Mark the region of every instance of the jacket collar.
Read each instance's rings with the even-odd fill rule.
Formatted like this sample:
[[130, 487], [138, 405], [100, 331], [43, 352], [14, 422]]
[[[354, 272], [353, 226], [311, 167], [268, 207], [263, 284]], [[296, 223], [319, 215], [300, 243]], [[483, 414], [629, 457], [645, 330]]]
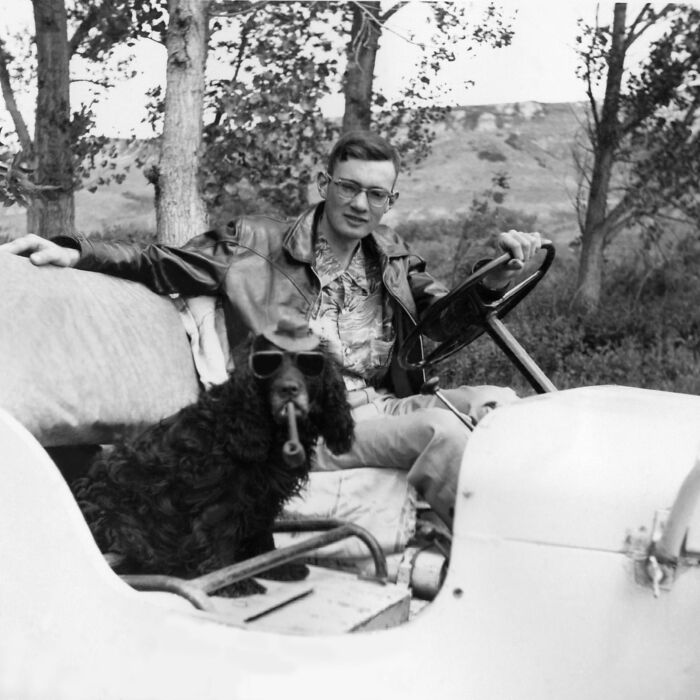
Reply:
[[[283, 247], [292, 257], [299, 261], [311, 265], [314, 261], [313, 253], [316, 227], [322, 215], [324, 203], [320, 202], [304, 211], [291, 225], [284, 236]], [[403, 257], [410, 254], [403, 240], [390, 228], [382, 224], [381, 225], [366, 237], [373, 245], [374, 249], [378, 251], [381, 257]]]

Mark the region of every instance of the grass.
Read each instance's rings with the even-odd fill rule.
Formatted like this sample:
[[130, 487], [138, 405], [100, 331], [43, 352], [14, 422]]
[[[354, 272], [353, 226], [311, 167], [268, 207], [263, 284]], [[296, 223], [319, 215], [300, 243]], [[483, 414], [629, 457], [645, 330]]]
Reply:
[[[692, 312], [700, 295], [700, 243], [690, 235], [678, 246], [670, 260], [651, 263], [641, 256], [629, 254], [607, 263], [602, 302], [597, 314], [591, 319], [580, 318], [570, 311], [577, 272], [577, 262], [570, 256], [559, 256], [545, 279], [505, 320], [509, 329], [559, 389], [590, 385], [614, 384], [700, 395], [700, 319]], [[473, 221], [436, 222], [419, 233], [409, 228], [405, 232], [415, 248], [428, 261], [428, 269], [447, 280], [452, 276], [462, 280], [469, 270], [463, 261], [466, 256], [472, 261], [488, 250], [492, 239], [488, 234], [464, 238], [464, 231], [474, 230]], [[463, 351], [442, 363], [438, 368], [443, 385], [491, 383], [512, 386], [524, 396], [534, 392], [490, 339], [484, 335]], [[499, 216], [507, 216], [517, 225], [517, 212], [499, 212]]]

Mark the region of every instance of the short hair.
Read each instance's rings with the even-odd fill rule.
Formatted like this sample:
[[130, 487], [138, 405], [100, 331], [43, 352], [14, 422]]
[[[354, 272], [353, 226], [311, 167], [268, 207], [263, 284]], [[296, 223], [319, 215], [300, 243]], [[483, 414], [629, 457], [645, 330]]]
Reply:
[[371, 132], [365, 131], [351, 131], [342, 135], [335, 143], [330, 153], [327, 164], [327, 172], [332, 174], [337, 163], [353, 158], [354, 159], [369, 161], [392, 161], [397, 177], [400, 169], [400, 156], [398, 151], [385, 139]]

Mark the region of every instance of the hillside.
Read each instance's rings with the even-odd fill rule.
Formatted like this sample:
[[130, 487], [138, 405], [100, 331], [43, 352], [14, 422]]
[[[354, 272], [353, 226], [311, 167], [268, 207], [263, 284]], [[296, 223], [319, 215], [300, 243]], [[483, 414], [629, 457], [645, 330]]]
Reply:
[[490, 187], [493, 175], [502, 172], [507, 173], [511, 187], [503, 205], [537, 215], [540, 228], [546, 233], [559, 239], [571, 240], [576, 234], [576, 219], [572, 203], [576, 182], [571, 151], [575, 135], [581, 124], [584, 109], [579, 104], [555, 104], [522, 103], [505, 105], [463, 108], [452, 111], [450, 122], [440, 125], [431, 156], [398, 183], [401, 195], [395, 214], [396, 219], [454, 217], [468, 209], [474, 197]]
[[[571, 154], [574, 137], [581, 124], [584, 108], [579, 104], [545, 104], [528, 102], [454, 109], [445, 122], [438, 125], [431, 155], [413, 170], [403, 174], [399, 180], [400, 200], [388, 218], [388, 223], [417, 219], [456, 217], [468, 209], [474, 197], [490, 186], [493, 175], [504, 171], [509, 176], [510, 189], [504, 205], [537, 215], [539, 229], [562, 243], [576, 236], [576, 221], [571, 201], [575, 190], [575, 176]], [[82, 189], [76, 195], [76, 216], [78, 230], [87, 234], [112, 230], [153, 230], [155, 223], [152, 192], [141, 171], [133, 165], [136, 155], [143, 152], [143, 146], [135, 144], [122, 149], [119, 166], [132, 165], [124, 182], [100, 188], [94, 194]], [[24, 212], [17, 206], [0, 212], [0, 234], [18, 235], [24, 231]]]

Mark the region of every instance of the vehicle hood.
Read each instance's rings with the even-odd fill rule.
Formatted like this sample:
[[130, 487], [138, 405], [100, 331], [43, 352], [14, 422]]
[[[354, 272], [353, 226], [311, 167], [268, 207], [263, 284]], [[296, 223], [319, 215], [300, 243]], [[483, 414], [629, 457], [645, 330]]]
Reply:
[[480, 423], [466, 449], [461, 474], [455, 528], [456, 534], [618, 552], [625, 549], [627, 537], [642, 528], [651, 529], [655, 512], [671, 508], [683, 480], [694, 464], [700, 445], [700, 397], [616, 386], [603, 386], [561, 391], [529, 398], [492, 412]]

